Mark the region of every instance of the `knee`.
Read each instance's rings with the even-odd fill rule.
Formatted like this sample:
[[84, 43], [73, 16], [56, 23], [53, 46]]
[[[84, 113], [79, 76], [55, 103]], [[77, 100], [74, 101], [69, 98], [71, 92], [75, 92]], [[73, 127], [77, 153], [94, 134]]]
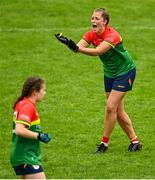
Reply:
[[109, 113], [107, 114], [116, 113], [116, 109], [117, 109], [113, 104], [109, 104], [108, 102], [106, 109], [106, 112]]

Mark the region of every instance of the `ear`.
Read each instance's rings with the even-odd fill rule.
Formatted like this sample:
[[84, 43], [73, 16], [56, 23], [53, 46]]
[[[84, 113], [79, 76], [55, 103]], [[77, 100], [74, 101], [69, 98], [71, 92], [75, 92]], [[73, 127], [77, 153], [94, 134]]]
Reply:
[[38, 93], [39, 92], [35, 90], [34, 92], [36, 96]]
[[103, 24], [106, 25], [107, 25], [107, 19], [103, 19]]
[[32, 93], [32, 95], [37, 95], [38, 91], [34, 90]]

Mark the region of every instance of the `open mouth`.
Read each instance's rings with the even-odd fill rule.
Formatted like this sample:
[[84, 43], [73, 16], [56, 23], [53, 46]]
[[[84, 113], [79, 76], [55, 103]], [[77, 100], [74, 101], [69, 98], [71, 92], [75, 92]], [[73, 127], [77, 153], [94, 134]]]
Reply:
[[95, 28], [98, 26], [96, 24], [92, 24], [92, 27]]

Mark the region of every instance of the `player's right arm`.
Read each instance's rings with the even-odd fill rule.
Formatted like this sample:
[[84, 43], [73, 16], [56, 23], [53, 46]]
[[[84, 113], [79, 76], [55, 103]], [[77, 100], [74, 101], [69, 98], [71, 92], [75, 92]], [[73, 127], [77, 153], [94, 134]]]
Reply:
[[89, 43], [83, 39], [81, 39], [77, 44], [77, 46], [83, 48], [87, 48], [89, 45]]

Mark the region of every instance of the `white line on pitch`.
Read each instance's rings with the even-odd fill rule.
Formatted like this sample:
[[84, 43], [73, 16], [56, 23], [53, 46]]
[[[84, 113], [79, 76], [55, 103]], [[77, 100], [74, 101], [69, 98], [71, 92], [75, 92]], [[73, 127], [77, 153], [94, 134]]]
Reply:
[[[81, 31], [86, 30], [86, 31], [90, 29], [90, 27], [86, 27], [74, 28], [19, 28], [15, 27], [13, 28], [0, 28], [0, 32], [43, 32], [58, 31]], [[146, 30], [155, 30], [155, 26], [131, 26], [130, 29]], [[122, 27], [116, 27], [116, 29], [120, 29]]]

